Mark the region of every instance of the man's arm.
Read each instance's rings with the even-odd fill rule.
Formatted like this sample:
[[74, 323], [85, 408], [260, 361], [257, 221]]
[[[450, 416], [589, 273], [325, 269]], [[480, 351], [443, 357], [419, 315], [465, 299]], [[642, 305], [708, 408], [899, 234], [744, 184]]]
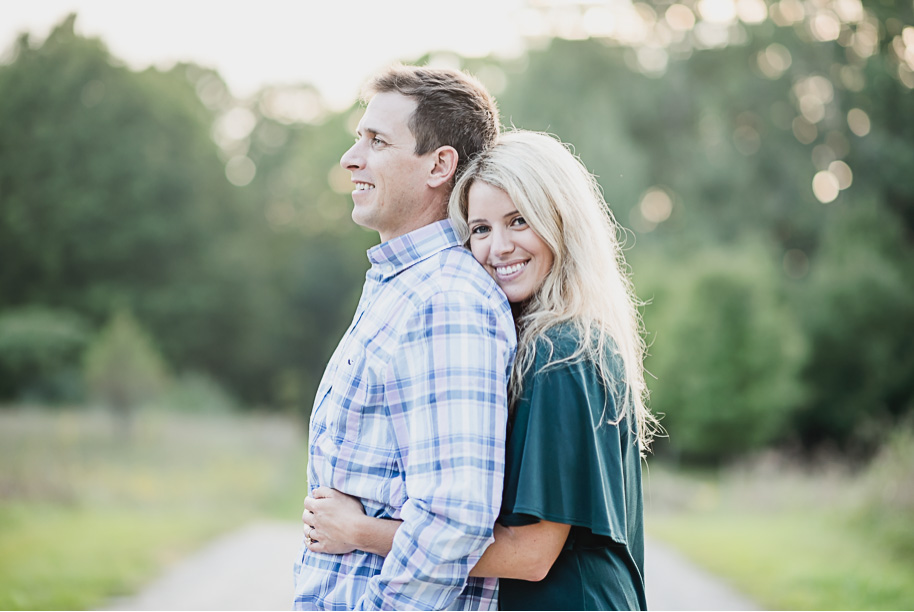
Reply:
[[[358, 499], [328, 488], [323, 487], [314, 491], [304, 502], [305, 533], [315, 533], [316, 541], [309, 546], [313, 551], [333, 553], [338, 548], [347, 550], [356, 549], [384, 556], [390, 553], [395, 535], [402, 522], [394, 519], [385, 519], [366, 516]], [[497, 577], [536, 581], [544, 578], [558, 557], [568, 537], [570, 525], [545, 521], [540, 521], [529, 525], [508, 527], [498, 524], [494, 528], [494, 541], [486, 550], [469, 575], [478, 577]]]
[[371, 580], [356, 609], [440, 609], [448, 606], [463, 590], [468, 574], [492, 539], [492, 529], [500, 507], [503, 484], [509, 337], [498, 323], [497, 316], [482, 298], [468, 294], [440, 293], [432, 297], [410, 317], [396, 353], [389, 364], [385, 389], [390, 417], [406, 477], [407, 500], [401, 510], [402, 523], [396, 533], [380, 574]]

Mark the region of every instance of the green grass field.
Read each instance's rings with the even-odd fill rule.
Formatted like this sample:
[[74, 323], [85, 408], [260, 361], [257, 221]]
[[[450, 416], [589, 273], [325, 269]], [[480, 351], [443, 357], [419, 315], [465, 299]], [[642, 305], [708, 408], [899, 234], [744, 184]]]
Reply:
[[[111, 597], [131, 594], [168, 564], [191, 552], [209, 538], [260, 516], [298, 521], [305, 486], [306, 446], [301, 425], [279, 417], [228, 415], [190, 416], [158, 411], [140, 414], [128, 436], [106, 412], [21, 409], [0, 412], [0, 609], [87, 609], [103, 607]], [[653, 462], [645, 475], [646, 524], [650, 534], [671, 544], [769, 609], [914, 609], [914, 439], [908, 433], [899, 436], [869, 468], [852, 472], [835, 464], [801, 469], [779, 460], [711, 473], [677, 473]]]
[[869, 469], [853, 472], [834, 466], [803, 470], [785, 463], [752, 470], [726, 470], [718, 474], [682, 475], [654, 467], [646, 480], [647, 532], [671, 544], [700, 565], [718, 575], [769, 610], [914, 610], [914, 465], [910, 448], [884, 453]]
[[103, 607], [109, 597], [130, 594], [169, 563], [182, 557], [211, 537], [259, 516], [295, 520], [299, 515], [305, 488], [306, 447], [300, 426], [287, 419], [235, 415], [183, 416], [166, 412], [142, 413], [127, 436], [118, 423], [103, 412], [73, 411], [5, 410], [0, 413], [0, 609], [85, 609]]

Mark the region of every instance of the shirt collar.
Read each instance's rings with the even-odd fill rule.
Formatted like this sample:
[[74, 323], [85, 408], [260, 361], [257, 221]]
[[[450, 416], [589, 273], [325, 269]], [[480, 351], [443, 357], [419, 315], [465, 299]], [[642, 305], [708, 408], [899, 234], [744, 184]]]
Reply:
[[449, 220], [442, 220], [423, 227], [375, 246], [368, 250], [367, 254], [372, 266], [372, 270], [376, 272], [384, 279], [394, 276], [403, 270], [445, 249], [461, 245], [455, 230]]

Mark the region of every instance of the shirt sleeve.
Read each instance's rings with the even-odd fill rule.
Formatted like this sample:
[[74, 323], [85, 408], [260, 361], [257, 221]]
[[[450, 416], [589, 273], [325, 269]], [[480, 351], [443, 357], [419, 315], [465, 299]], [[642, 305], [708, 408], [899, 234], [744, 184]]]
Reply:
[[464, 589], [469, 572], [492, 540], [493, 527], [501, 502], [504, 468], [507, 380], [510, 364], [509, 340], [494, 311], [477, 296], [441, 292], [419, 307], [408, 322], [397, 351], [388, 368], [385, 389], [391, 420], [406, 476], [407, 500], [401, 510], [402, 523], [379, 575], [373, 577], [355, 609], [445, 609]]

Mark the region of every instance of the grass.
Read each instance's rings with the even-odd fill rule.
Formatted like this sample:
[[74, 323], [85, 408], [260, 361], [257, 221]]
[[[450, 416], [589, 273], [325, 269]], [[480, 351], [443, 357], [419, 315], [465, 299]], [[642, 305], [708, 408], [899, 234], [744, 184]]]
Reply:
[[108, 596], [131, 593], [161, 567], [189, 552], [208, 537], [227, 527], [227, 523], [192, 514], [165, 515], [126, 510], [75, 510], [44, 505], [24, 505], [16, 507], [4, 507], [0, 513], [0, 520], [4, 524], [0, 537], [0, 607], [7, 609], [83, 609], [98, 607]]
[[57, 412], [20, 409], [0, 412], [0, 609], [85, 609], [102, 607], [110, 597], [132, 593], [165, 566], [221, 532], [261, 516], [295, 521], [299, 515], [305, 476], [306, 446], [299, 426], [286, 419], [251, 416], [185, 416], [164, 412], [141, 413], [128, 434], [107, 413], [75, 410]]
[[910, 504], [914, 488], [911, 445], [906, 451], [885, 453], [867, 469], [852, 471], [835, 464], [802, 468], [779, 461], [703, 474], [681, 474], [653, 466], [646, 482], [647, 530], [652, 536], [668, 542], [702, 566], [725, 579], [767, 609], [818, 610], [881, 610], [914, 608], [914, 505]]

